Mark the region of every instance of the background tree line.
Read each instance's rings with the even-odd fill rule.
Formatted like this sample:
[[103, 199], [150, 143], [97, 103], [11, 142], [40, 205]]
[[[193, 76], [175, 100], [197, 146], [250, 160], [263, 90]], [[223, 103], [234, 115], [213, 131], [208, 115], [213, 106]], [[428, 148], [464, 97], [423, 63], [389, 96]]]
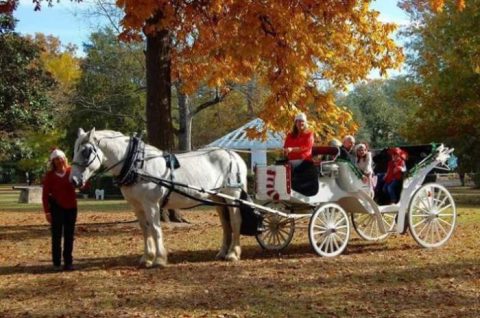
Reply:
[[[23, 37], [14, 32], [14, 22], [8, 14], [2, 14], [1, 35], [2, 69], [17, 70], [1, 74], [2, 138], [2, 160], [25, 170], [39, 169], [45, 161], [44, 149], [54, 144], [70, 149], [79, 122], [84, 128], [113, 129], [128, 133], [145, 130], [148, 124], [146, 108], [148, 104], [147, 81], [148, 42], [119, 42], [119, 18], [112, 25], [93, 33], [83, 47], [84, 57], [75, 56], [75, 48], [62, 45], [57, 39], [41, 35]], [[478, 88], [479, 60], [478, 26], [478, 0], [471, 0], [463, 10], [458, 11], [458, 1], [446, 1], [442, 12], [437, 12], [422, 1], [413, 0], [400, 3], [410, 15], [413, 23], [403, 31], [407, 44], [407, 75], [395, 79], [370, 81], [359, 84], [346, 93], [334, 84], [329, 91], [337, 96], [337, 104], [349, 108], [359, 128], [357, 138], [369, 142], [372, 147], [382, 147], [395, 144], [441, 142], [456, 148], [464, 171], [478, 171], [476, 140], [479, 130], [478, 121], [479, 113]], [[223, 81], [221, 86], [211, 85], [212, 78], [205, 77], [194, 88], [177, 76], [170, 83], [170, 118], [174, 137], [172, 148], [185, 150], [202, 146], [264, 111], [263, 105], [271, 99], [272, 87], [255, 76], [246, 81]], [[313, 93], [307, 103], [320, 124], [334, 125], [332, 117], [341, 125], [350, 125], [343, 114], [332, 111], [325, 96]], [[278, 120], [288, 119], [279, 112], [270, 115]], [[104, 8], [99, 8], [97, 13], [113, 15]], [[324, 102], [321, 107], [312, 106], [320, 100]], [[332, 132], [340, 136], [340, 128]], [[336, 116], [321, 116], [328, 113]], [[266, 29], [267, 34], [275, 30]]]

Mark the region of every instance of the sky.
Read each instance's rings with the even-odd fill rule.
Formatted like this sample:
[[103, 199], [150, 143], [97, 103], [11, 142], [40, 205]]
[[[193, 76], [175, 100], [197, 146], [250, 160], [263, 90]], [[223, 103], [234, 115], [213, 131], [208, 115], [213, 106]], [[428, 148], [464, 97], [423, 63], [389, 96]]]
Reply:
[[[34, 34], [38, 32], [48, 35], [58, 36], [63, 44], [73, 43], [79, 48], [78, 55], [83, 56], [82, 43], [88, 42], [89, 34], [95, 31], [98, 27], [99, 23], [85, 16], [85, 12], [92, 2], [88, 0], [84, 0], [80, 3], [74, 3], [69, 0], [62, 0], [51, 7], [44, 5], [41, 11], [34, 12], [34, 7], [31, 0], [20, 0], [20, 4], [14, 14], [15, 18], [19, 20], [17, 24], [16, 31], [22, 34]], [[397, 0], [377, 0], [373, 2], [372, 7], [380, 12], [380, 20], [386, 22], [393, 22], [402, 25], [408, 24], [408, 17], [401, 9], [397, 7]], [[391, 71], [388, 75], [395, 75], [399, 73], [395, 71]], [[374, 71], [369, 77], [377, 77]], [[401, 41], [397, 42], [401, 45]]]

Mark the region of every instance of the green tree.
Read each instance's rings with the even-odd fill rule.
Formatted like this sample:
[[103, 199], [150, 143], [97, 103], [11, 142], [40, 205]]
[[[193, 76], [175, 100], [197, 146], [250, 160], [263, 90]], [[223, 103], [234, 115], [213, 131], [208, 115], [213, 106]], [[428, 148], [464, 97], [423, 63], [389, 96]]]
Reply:
[[41, 48], [30, 39], [21, 36], [14, 31], [15, 23], [12, 16], [3, 12], [0, 16], [0, 70], [0, 126], [0, 159], [18, 161], [28, 150], [21, 146], [21, 138], [29, 131], [44, 131], [53, 125], [52, 106], [48, 94], [55, 86], [55, 82], [51, 75], [46, 71], [40, 59]]
[[378, 148], [395, 145], [404, 144], [406, 139], [402, 138], [402, 133], [409, 111], [409, 101], [408, 96], [403, 96], [409, 83], [404, 77], [390, 80], [375, 80], [355, 86], [353, 90], [346, 96], [339, 98], [338, 103], [347, 107], [352, 110], [355, 119], [359, 125], [359, 129], [357, 133], [357, 140], [368, 142], [371, 147]]
[[106, 28], [98, 32], [91, 34], [89, 43], [85, 44], [86, 57], [81, 63], [81, 75], [75, 90], [72, 102], [73, 108], [70, 114], [71, 121], [69, 127], [69, 140], [73, 141], [76, 137], [77, 126], [80, 122], [86, 128], [108, 129], [117, 130], [128, 133], [143, 130], [145, 126], [145, 120], [142, 116], [145, 102], [145, 81], [143, 59], [143, 48], [142, 44], [134, 45], [126, 45], [118, 41], [112, 29]]
[[409, 139], [421, 142], [437, 141], [455, 147], [455, 153], [459, 156], [462, 169], [480, 171], [480, 149], [478, 145], [480, 141], [480, 32], [480, 0], [470, 0], [463, 11], [458, 11], [453, 1], [447, 2], [441, 13], [435, 14], [426, 7], [416, 5], [407, 0], [405, 8], [415, 22], [406, 30], [405, 35], [409, 40], [407, 44], [409, 51], [407, 62], [412, 72], [416, 85], [414, 90], [420, 103], [418, 109], [409, 121], [410, 130]]

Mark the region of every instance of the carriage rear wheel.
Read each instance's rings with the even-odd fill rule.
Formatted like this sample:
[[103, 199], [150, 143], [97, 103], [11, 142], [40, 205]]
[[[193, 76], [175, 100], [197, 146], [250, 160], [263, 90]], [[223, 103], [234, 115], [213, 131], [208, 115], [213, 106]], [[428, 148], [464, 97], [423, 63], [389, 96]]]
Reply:
[[308, 231], [310, 243], [317, 254], [328, 257], [337, 256], [343, 252], [347, 245], [350, 234], [350, 227], [347, 213], [338, 204], [329, 203], [318, 208], [311, 217]]
[[389, 231], [392, 231], [395, 225], [395, 220], [397, 213], [381, 213], [384, 228], [388, 233], [382, 233], [379, 226], [379, 222], [375, 214], [365, 213], [352, 213], [351, 218], [353, 226], [357, 234], [363, 239], [370, 241], [380, 241], [386, 239], [390, 235]]
[[[260, 246], [265, 250], [280, 251], [286, 248], [290, 243], [293, 237], [295, 229], [295, 223], [294, 219], [290, 219], [274, 214], [266, 214], [262, 222], [262, 227], [264, 230], [260, 233], [256, 235], [256, 239]], [[273, 209], [284, 212], [288, 212], [284, 204], [277, 202], [271, 202], [265, 205]]]
[[408, 214], [409, 229], [416, 242], [423, 247], [429, 248], [438, 247], [444, 244], [451, 236], [455, 227], [456, 221], [456, 208], [453, 198], [447, 189], [441, 185], [433, 183], [429, 183], [422, 186], [414, 195], [410, 203]]

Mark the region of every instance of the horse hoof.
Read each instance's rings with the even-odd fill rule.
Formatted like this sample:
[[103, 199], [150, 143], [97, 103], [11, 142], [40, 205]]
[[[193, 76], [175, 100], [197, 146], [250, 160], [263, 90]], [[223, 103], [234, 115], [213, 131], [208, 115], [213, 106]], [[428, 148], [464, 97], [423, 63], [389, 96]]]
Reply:
[[234, 262], [239, 260], [239, 257], [233, 253], [229, 253], [231, 254], [228, 254], [225, 258], [226, 261], [229, 261]]
[[152, 268], [153, 266], [153, 262], [151, 261], [145, 261], [143, 265], [145, 268]]
[[155, 267], [159, 267], [163, 268], [167, 266], [167, 260], [162, 258], [158, 258], [153, 262], [153, 266]]

